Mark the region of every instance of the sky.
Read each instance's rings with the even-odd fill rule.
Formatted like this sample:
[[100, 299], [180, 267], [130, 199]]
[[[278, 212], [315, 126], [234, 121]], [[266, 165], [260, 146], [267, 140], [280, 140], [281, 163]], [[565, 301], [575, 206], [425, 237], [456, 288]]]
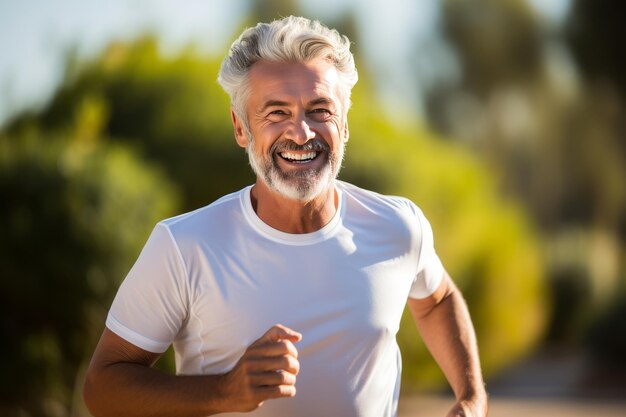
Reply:
[[[209, 53], [218, 53], [224, 50], [236, 36], [246, 16], [250, 0], [109, 0], [105, 2], [93, 0], [0, 0], [0, 127], [14, 112], [43, 105], [53, 93], [62, 78], [66, 51], [71, 47], [76, 47], [82, 57], [96, 56], [112, 39], [130, 39], [147, 31], [158, 32], [165, 48], [173, 51], [192, 42]], [[440, 0], [300, 0], [303, 10], [323, 20], [332, 20], [347, 13], [353, 13], [358, 26], [365, 57], [375, 75], [381, 80], [379, 87], [383, 100], [400, 102], [400, 108], [409, 104], [420, 110], [420, 84], [406, 88], [406, 82], [415, 82], [415, 72], [426, 83], [438, 77], [454, 76], [444, 70], [454, 71], [454, 63], [450, 52], [436, 35]], [[549, 20], [557, 23], [565, 17], [569, 0], [528, 0]], [[403, 41], [407, 35], [412, 35], [429, 59], [422, 60], [420, 67], [407, 61], [410, 54], [415, 53], [416, 45]]]
[[156, 0], [109, 0], [105, 2], [92, 0], [0, 0], [0, 124], [13, 111], [42, 104], [52, 93], [63, 75], [65, 52], [71, 47], [77, 47], [81, 56], [89, 57], [98, 54], [112, 39], [129, 39], [150, 30], [157, 31], [163, 39], [166, 48], [175, 49], [196, 40], [209, 52], [222, 48], [229, 42], [233, 32], [245, 15], [246, 5], [244, 0], [215, 1], [211, 0], [160, 1]]

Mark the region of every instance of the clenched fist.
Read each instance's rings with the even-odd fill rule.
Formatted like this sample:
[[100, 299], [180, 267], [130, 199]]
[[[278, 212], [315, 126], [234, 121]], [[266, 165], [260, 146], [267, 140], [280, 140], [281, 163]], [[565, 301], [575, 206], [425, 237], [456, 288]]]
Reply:
[[262, 405], [265, 400], [284, 397], [293, 397], [296, 393], [295, 382], [299, 370], [298, 353], [294, 344], [302, 339], [302, 334], [278, 324], [271, 328], [262, 336], [248, 347], [233, 369], [222, 376], [222, 382], [221, 386], [224, 400], [228, 402], [232, 411], [251, 411]]

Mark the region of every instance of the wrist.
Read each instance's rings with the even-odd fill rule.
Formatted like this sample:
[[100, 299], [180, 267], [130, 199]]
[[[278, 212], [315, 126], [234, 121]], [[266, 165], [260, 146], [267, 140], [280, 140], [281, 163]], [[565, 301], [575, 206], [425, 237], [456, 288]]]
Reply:
[[473, 389], [465, 393], [457, 398], [457, 403], [462, 405], [465, 410], [466, 408], [469, 412], [468, 416], [475, 417], [482, 417], [487, 415], [488, 407], [488, 395], [483, 385], [477, 389]]
[[229, 406], [229, 399], [227, 386], [228, 382], [228, 373], [218, 374], [204, 376], [205, 380], [205, 386], [204, 386], [206, 402], [205, 403], [206, 407], [205, 412], [209, 415], [213, 415], [232, 411]]

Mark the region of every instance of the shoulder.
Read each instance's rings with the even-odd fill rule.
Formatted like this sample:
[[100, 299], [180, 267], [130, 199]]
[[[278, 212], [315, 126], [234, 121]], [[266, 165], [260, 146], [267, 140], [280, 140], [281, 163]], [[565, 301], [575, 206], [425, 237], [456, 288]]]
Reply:
[[378, 215], [384, 214], [406, 216], [417, 218], [424, 215], [417, 205], [407, 198], [399, 196], [381, 194], [373, 191], [364, 189], [352, 184], [342, 181], [338, 181], [337, 186], [343, 193], [346, 204], [359, 207], [372, 213]]
[[194, 237], [201, 235], [206, 235], [209, 231], [212, 236], [229, 225], [236, 224], [236, 222], [241, 220], [242, 213], [241, 204], [241, 197], [248, 187], [224, 196], [206, 206], [161, 221], [158, 225], [168, 230], [174, 240], [179, 240], [189, 236]]
[[386, 195], [364, 189], [348, 183], [340, 182], [337, 187], [343, 194], [343, 199], [345, 206], [344, 225], [356, 233], [365, 232], [360, 234], [381, 247], [387, 247], [399, 245], [407, 252], [419, 254], [425, 234], [425, 227], [428, 223], [419, 207], [407, 198], [398, 196]]

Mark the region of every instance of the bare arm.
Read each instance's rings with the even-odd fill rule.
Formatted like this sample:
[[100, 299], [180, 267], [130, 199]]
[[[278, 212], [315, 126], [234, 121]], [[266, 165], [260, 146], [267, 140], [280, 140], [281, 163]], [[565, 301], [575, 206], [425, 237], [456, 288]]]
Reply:
[[295, 381], [299, 368], [297, 352], [293, 344], [301, 339], [300, 334], [277, 324], [250, 346], [232, 370], [220, 375], [174, 376], [151, 368], [160, 355], [142, 349], [128, 342], [105, 328], [94, 354], [86, 376], [84, 392], [85, 402], [94, 416], [177, 416], [184, 417], [203, 416], [232, 411], [251, 411], [260, 406], [266, 399], [295, 396]]
[[473, 327], [466, 304], [460, 292], [445, 272], [441, 285], [433, 295], [424, 299], [409, 299], [408, 305], [418, 329], [426, 345], [445, 375], [454, 392], [457, 402], [449, 413], [447, 417], [482, 417], [487, 415], [487, 397], [481, 372], [475, 333]]

